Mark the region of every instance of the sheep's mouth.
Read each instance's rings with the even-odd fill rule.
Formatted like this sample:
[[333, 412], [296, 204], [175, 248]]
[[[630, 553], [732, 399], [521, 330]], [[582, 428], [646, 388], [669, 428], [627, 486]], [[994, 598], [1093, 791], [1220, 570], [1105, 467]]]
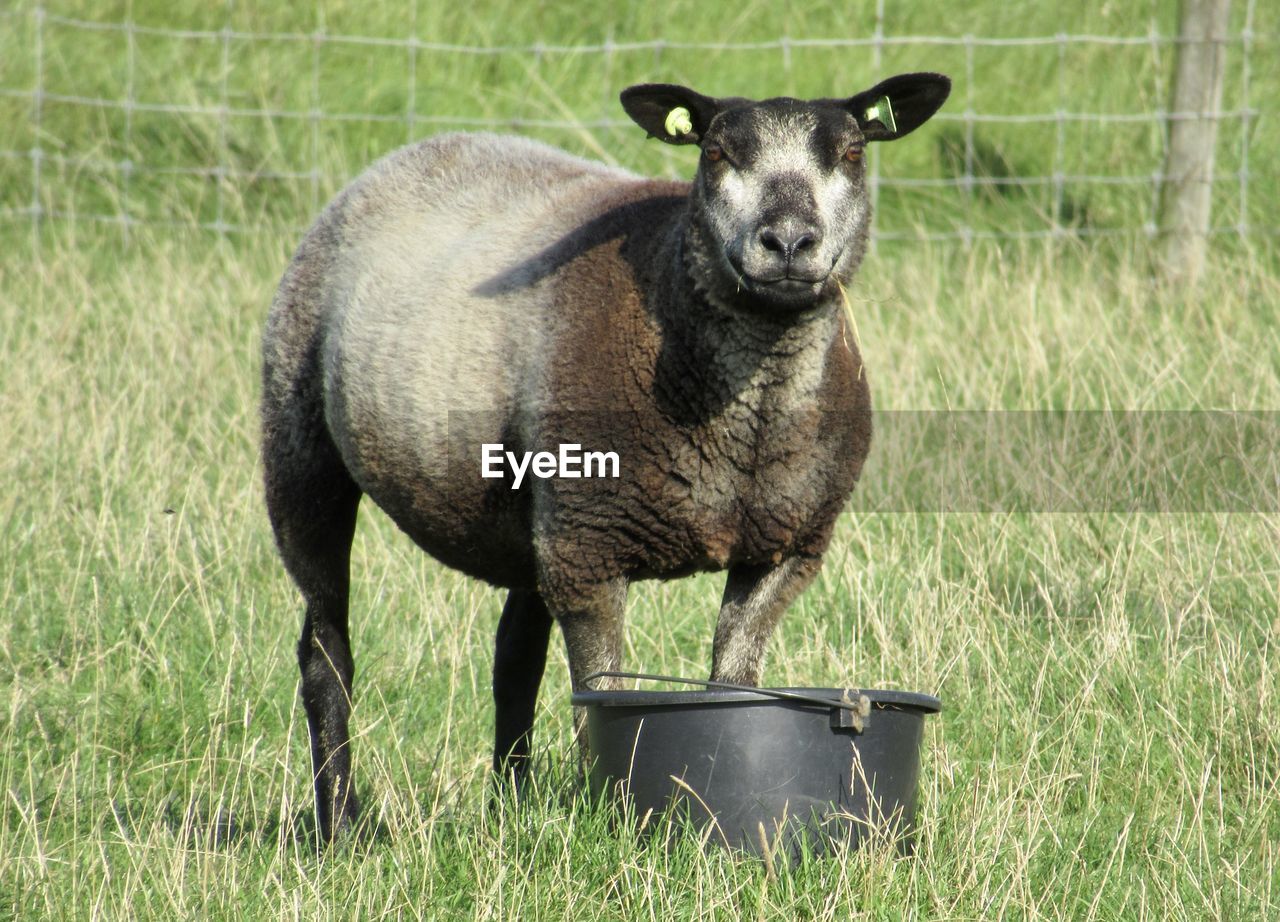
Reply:
[[800, 266], [772, 267], [773, 272], [753, 274], [745, 270], [739, 253], [727, 247], [718, 251], [719, 273], [715, 288], [721, 303], [752, 313], [771, 315], [802, 314], [825, 303], [833, 290], [833, 281], [842, 253], [829, 263], [814, 266], [811, 260]]
[[797, 292], [816, 289], [824, 283], [829, 276], [825, 274], [819, 277], [789, 274], [775, 277], [759, 277], [743, 276], [749, 287], [781, 292]]
[[730, 264], [737, 279], [737, 286], [740, 293], [745, 293], [754, 299], [773, 303], [783, 308], [802, 308], [811, 306], [818, 300], [830, 277], [830, 272], [802, 274], [790, 268], [785, 274], [766, 276], [753, 276], [745, 272], [731, 259]]

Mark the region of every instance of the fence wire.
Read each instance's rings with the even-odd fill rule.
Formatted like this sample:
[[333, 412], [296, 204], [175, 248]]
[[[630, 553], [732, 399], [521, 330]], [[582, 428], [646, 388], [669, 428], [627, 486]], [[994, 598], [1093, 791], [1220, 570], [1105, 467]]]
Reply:
[[[29, 221], [38, 244], [42, 221], [79, 221], [119, 226], [125, 234], [138, 225], [204, 229], [223, 234], [250, 233], [259, 227], [245, 207], [246, 190], [277, 182], [301, 190], [308, 220], [322, 203], [322, 194], [349, 180], [322, 155], [324, 133], [334, 125], [396, 126], [402, 142], [441, 129], [481, 129], [582, 137], [586, 133], [628, 130], [631, 124], [621, 117], [541, 117], [419, 112], [422, 62], [444, 54], [523, 63], [533, 80], [541, 63], [553, 58], [603, 58], [608, 66], [621, 54], [646, 53], [779, 54], [789, 70], [795, 56], [818, 50], [868, 50], [877, 72], [887, 51], [901, 49], [955, 49], [963, 54], [963, 73], [953, 73], [957, 92], [935, 121], [956, 128], [949, 169], [934, 169], [934, 175], [885, 174], [878, 151], [868, 160], [872, 203], [881, 204], [887, 195], [958, 193], [967, 206], [940, 208], [938, 221], [920, 221], [918, 209], [910, 225], [876, 229], [876, 240], [976, 241], [1155, 234], [1167, 128], [1175, 120], [1212, 118], [1234, 126], [1234, 149], [1212, 178], [1216, 201], [1228, 202], [1232, 219], [1212, 227], [1213, 234], [1276, 235], [1280, 227], [1250, 218], [1262, 213], [1253, 193], [1258, 118], [1275, 113], [1274, 96], [1255, 101], [1253, 60], [1258, 45], [1274, 38], [1253, 32], [1256, 0], [1247, 2], [1242, 25], [1221, 39], [1235, 54], [1237, 68], [1220, 111], [1175, 113], [1158, 107], [1132, 111], [1089, 111], [1072, 108], [1066, 60], [1071, 50], [1089, 46], [1146, 49], [1156, 63], [1155, 83], [1143, 96], [1164, 100], [1179, 38], [1150, 28], [1145, 35], [1066, 34], [1014, 37], [895, 35], [885, 32], [884, 0], [877, 1], [875, 30], [867, 38], [780, 38], [763, 42], [720, 43], [655, 40], [575, 44], [469, 45], [401, 38], [313, 32], [170, 29], [128, 21], [91, 20], [54, 14], [39, 4], [26, 11], [0, 11], [0, 29], [26, 16], [31, 37], [27, 80], [9, 80], [15, 69], [0, 70], [0, 99], [26, 104], [30, 146], [0, 144], [0, 175], [10, 193], [0, 198], [0, 221]], [[322, 92], [323, 57], [328, 48], [372, 49], [405, 55], [404, 106], [329, 112]], [[1058, 100], [1051, 111], [1019, 112], [1001, 108], [1016, 100], [975, 93], [975, 55], [1028, 49], [1054, 63]], [[161, 101], [139, 98], [140, 40], [178, 42], [215, 49], [217, 62], [197, 99]], [[309, 71], [295, 76], [308, 87], [309, 105], [235, 104], [229, 87], [238, 76], [232, 49], [292, 48]], [[74, 44], [79, 36], [107, 37], [109, 64], [124, 73], [116, 93], [78, 92], [50, 85], [47, 46], [52, 29]], [[1081, 128], [1146, 128], [1157, 141], [1118, 169], [1072, 169], [1070, 154]], [[246, 119], [268, 127], [293, 122], [306, 139], [285, 162], [245, 164], [231, 155], [232, 125]], [[140, 117], [170, 118], [175, 134], [185, 130], [181, 118], [214, 120], [214, 136], [176, 162], [153, 162], [137, 124]], [[982, 132], [1005, 125], [1032, 131], [1050, 151], [1047, 171], [1021, 172], [984, 144]], [[974, 196], [1038, 193], [1037, 225], [1012, 227], [972, 221]], [[50, 112], [59, 106], [63, 121], [96, 113], [114, 119], [110, 136], [83, 149], [50, 142]], [[1069, 190], [1132, 189], [1119, 221], [1080, 220]], [[191, 180], [163, 210], [147, 205], [137, 186], [151, 180]], [[82, 195], [57, 194], [68, 181], [87, 183], [93, 190]]]

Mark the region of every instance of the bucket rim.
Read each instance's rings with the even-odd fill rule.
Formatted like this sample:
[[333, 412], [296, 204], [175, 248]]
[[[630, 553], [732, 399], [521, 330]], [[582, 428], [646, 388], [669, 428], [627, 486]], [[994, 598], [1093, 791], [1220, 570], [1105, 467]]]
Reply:
[[[629, 708], [741, 704], [771, 705], [797, 708], [819, 708], [817, 703], [775, 698], [764, 692], [710, 689], [683, 691], [621, 689], [617, 690], [579, 690], [571, 693], [572, 706], [588, 707]], [[843, 695], [849, 692], [866, 695], [874, 707], [918, 710], [924, 713], [939, 713], [943, 704], [939, 698], [924, 693], [890, 689], [840, 688], [817, 688], [782, 686], [771, 690], [831, 699], [831, 707], [837, 707]]]

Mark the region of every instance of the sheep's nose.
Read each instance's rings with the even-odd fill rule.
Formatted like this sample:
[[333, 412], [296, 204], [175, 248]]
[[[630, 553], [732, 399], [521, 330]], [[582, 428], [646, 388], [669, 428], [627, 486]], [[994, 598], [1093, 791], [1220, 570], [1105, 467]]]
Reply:
[[816, 229], [804, 227], [786, 227], [782, 228], [766, 227], [759, 232], [760, 245], [766, 250], [780, 255], [788, 263], [794, 260], [799, 254], [815, 246], [820, 241]]

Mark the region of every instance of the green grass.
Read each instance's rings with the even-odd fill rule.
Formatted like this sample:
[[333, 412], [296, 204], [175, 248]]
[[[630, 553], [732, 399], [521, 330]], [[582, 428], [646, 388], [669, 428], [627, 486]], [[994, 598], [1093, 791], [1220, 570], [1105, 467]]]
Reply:
[[[822, 576], [786, 617], [770, 650], [769, 684], [890, 686], [938, 693], [946, 709], [926, 726], [918, 855], [905, 861], [875, 849], [788, 870], [693, 847], [647, 848], [576, 794], [565, 660], [555, 644], [537, 722], [546, 785], [526, 810], [487, 812], [490, 647], [502, 596], [426, 560], [378, 511], [365, 507], [353, 556], [357, 771], [368, 812], [383, 834], [319, 858], [311, 847], [308, 750], [293, 656], [301, 605], [276, 560], [263, 510], [256, 453], [257, 338], [270, 296], [311, 207], [310, 182], [226, 186], [224, 216], [254, 230], [224, 238], [195, 228], [216, 213], [209, 181], [169, 176], [167, 188], [130, 187], [130, 212], [177, 223], [131, 230], [65, 219], [0, 225], [0, 477], [0, 769], [0, 918], [348, 918], [1257, 919], [1280, 913], [1280, 519], [1273, 513], [851, 514], [843, 518]], [[1199, 291], [1163, 289], [1141, 239], [1094, 245], [883, 246], [867, 263], [850, 298], [879, 409], [1280, 409], [1280, 269], [1271, 243], [1221, 240]], [[418, 74], [418, 112], [442, 98], [462, 109], [561, 118], [559, 102], [585, 119], [612, 117], [612, 91], [631, 79], [684, 78], [717, 90], [824, 92], [874, 79], [858, 52], [772, 73], [743, 55], [675, 54], [660, 59], [544, 60], [545, 92], [512, 62], [452, 59]], [[555, 5], [420, 6], [417, 35], [466, 43], [619, 41], [683, 33], [703, 41], [870, 32], [863, 5], [688, 5], [562, 8]], [[626, 665], [662, 673], [705, 674], [720, 580], [711, 576], [632, 589]], [[131, 142], [87, 111], [50, 112], [40, 142], [48, 149], [182, 165], [219, 163], [217, 128], [182, 116], [136, 121]], [[952, 34], [1050, 34], [1060, 29], [1142, 34], [1149, 12], [1006, 13], [978, 2]], [[328, 30], [404, 36], [412, 26], [402, 10], [330, 4], [234, 14], [237, 29], [310, 31], [321, 8]], [[186, 48], [155, 49], [135, 93], [217, 102], [217, 63]], [[545, 132], [555, 142], [654, 172], [681, 173], [689, 160], [627, 131]], [[335, 74], [333, 112], [401, 106], [400, 67], [349, 59]], [[247, 123], [231, 129], [227, 151], [245, 168], [310, 169], [309, 139]], [[119, 45], [59, 46], [50, 38], [47, 61], [79, 92], [118, 98]], [[208, 5], [135, 3], [56, 6], [65, 14], [219, 30], [224, 14]], [[343, 128], [321, 142], [322, 197], [366, 160], [404, 138]], [[49, 207], [115, 213], [119, 187], [50, 165], [42, 195]], [[291, 105], [289, 46], [278, 57], [244, 62], [232, 89], [253, 104]], [[936, 176], [946, 123], [883, 153], [884, 170]], [[951, 205], [924, 197], [882, 200], [882, 218], [900, 228], [927, 224]], [[25, 84], [27, 35], [0, 28], [0, 85]], [[0, 97], [0, 149], [30, 145], [28, 103]], [[30, 203], [30, 163], [0, 162], [0, 206]], [[892, 14], [896, 31], [938, 32], [936, 5], [908, 3]], [[1095, 112], [1112, 76], [1084, 66], [1072, 86]], [[1030, 68], [1003, 58], [975, 63], [987, 87]], [[1090, 135], [1079, 155], [1116, 167], [1116, 139]], [[1032, 223], [1036, 205], [1026, 199], [982, 206]], [[1030, 112], [1051, 108], [1056, 89], [1017, 98]], [[864, 487], [891, 475], [873, 449]], [[1267, 164], [1258, 163], [1258, 202], [1266, 202]], [[914, 67], [906, 48], [885, 69]]]
[[[0, 210], [29, 208], [34, 197], [52, 213], [252, 227], [283, 219], [304, 226], [321, 203], [371, 159], [424, 132], [515, 120], [584, 123], [584, 129], [528, 126], [525, 133], [650, 172], [684, 176], [694, 162], [690, 152], [641, 142], [616, 103], [620, 87], [647, 80], [688, 82], [712, 94], [832, 96], [860, 91], [888, 74], [931, 67], [954, 76], [954, 96], [928, 133], [874, 154], [886, 179], [947, 180], [965, 176], [966, 146], [976, 185], [888, 186], [881, 191], [879, 225], [883, 232], [1037, 232], [1058, 223], [1095, 233], [1140, 229], [1153, 219], [1151, 175], [1162, 168], [1163, 130], [1158, 120], [1035, 122], [978, 121], [967, 143], [964, 112], [1004, 117], [1066, 113], [1125, 116], [1167, 109], [1174, 46], [1156, 43], [1035, 45], [889, 44], [878, 53], [866, 47], [719, 48], [715, 46], [794, 40], [867, 38], [875, 29], [875, 3], [809, 2], [562, 4], [486, 0], [472, 4], [410, 3], [215, 4], [197, 0], [63, 0], [48, 4], [42, 26], [33, 14], [34, 0], [17, 0], [0, 33], [0, 89], [46, 92], [39, 108], [23, 95], [0, 95], [0, 149], [16, 155], [0, 158]], [[1280, 194], [1280, 171], [1273, 156], [1280, 134], [1270, 101], [1280, 95], [1280, 69], [1266, 65], [1276, 55], [1280, 16], [1268, 4], [1253, 4], [1249, 56], [1240, 37], [1250, 5], [1237, 3], [1225, 65], [1224, 107], [1229, 113], [1252, 107], [1260, 116], [1224, 118], [1216, 153], [1215, 226], [1277, 228], [1270, 205]], [[1175, 0], [1120, 4], [1024, 5], [1014, 12], [987, 0], [949, 7], [942, 18], [933, 2], [902, 0], [885, 5], [886, 36], [1012, 38], [1093, 35], [1136, 37], [1177, 34]], [[611, 43], [623, 48], [610, 53], [528, 52], [536, 42], [559, 47]], [[422, 49], [332, 40], [343, 35], [432, 42]], [[143, 32], [94, 31], [74, 20], [135, 23]], [[525, 48], [505, 55], [475, 55], [441, 46]], [[1049, 178], [1061, 174], [1063, 184], [1001, 185], [1010, 176]], [[28, 151], [38, 145], [44, 153], [37, 190]], [[625, 48], [659, 39], [705, 47]], [[229, 180], [191, 173], [220, 167], [232, 172]], [[1091, 175], [1131, 180], [1107, 184], [1074, 179]], [[1247, 195], [1242, 198], [1237, 173], [1248, 169]]]

